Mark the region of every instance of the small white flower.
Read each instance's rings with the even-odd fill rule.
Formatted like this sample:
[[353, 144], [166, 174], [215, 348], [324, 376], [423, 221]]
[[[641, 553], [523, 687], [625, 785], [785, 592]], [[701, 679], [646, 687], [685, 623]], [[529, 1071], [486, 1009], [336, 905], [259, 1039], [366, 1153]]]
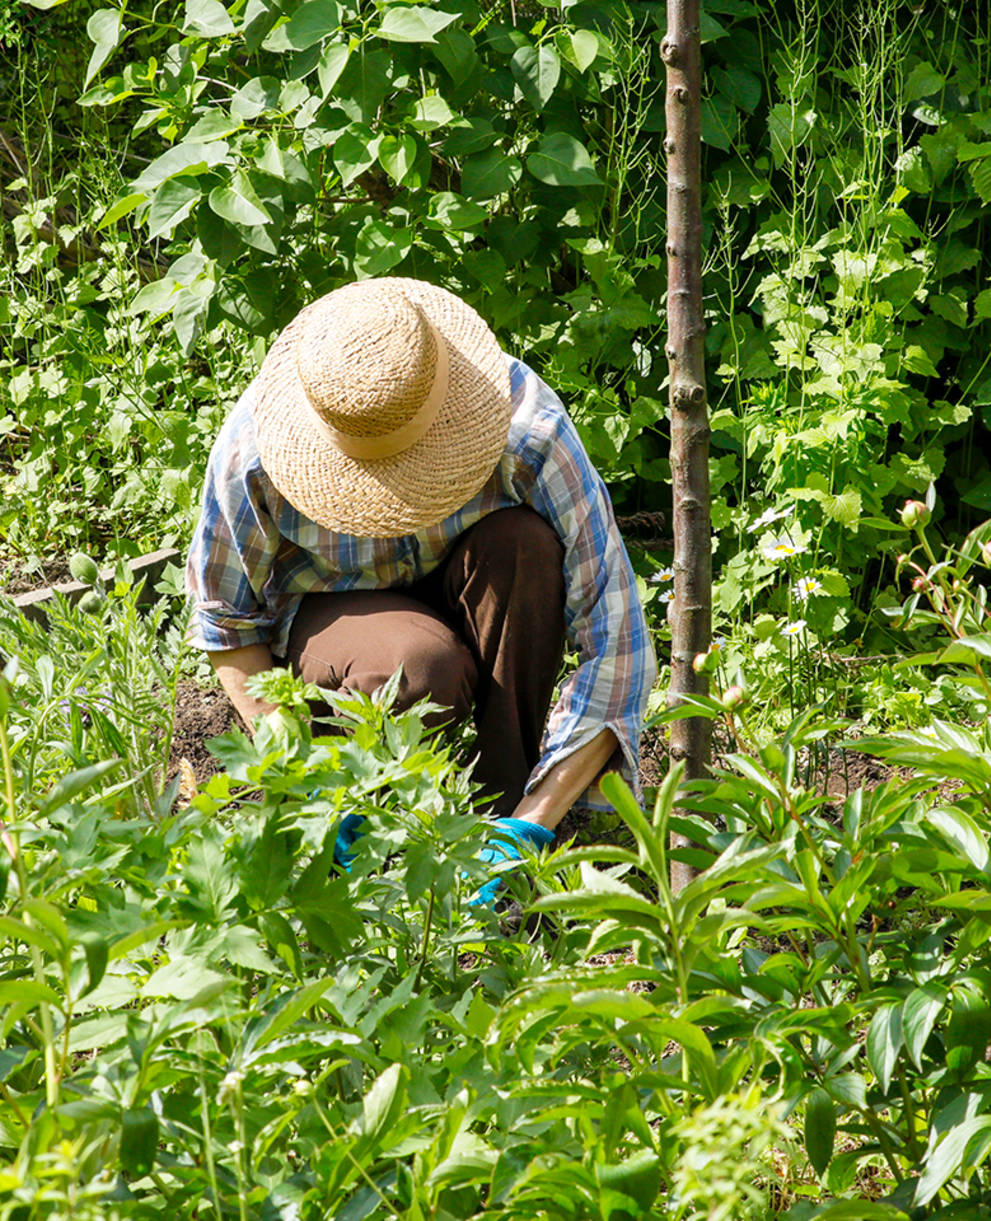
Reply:
[[717, 653], [722, 650], [726, 643], [726, 638], [720, 636], [713, 639], [709, 647], [709, 653]]
[[800, 579], [796, 584], [795, 592], [799, 599], [805, 600], [821, 591], [822, 587], [821, 582], [814, 578], [810, 577]]
[[789, 623], [782, 629], [782, 633], [787, 636], [797, 636], [806, 628], [806, 620], [800, 619]]
[[226, 1101], [231, 1095], [235, 1093], [238, 1086], [244, 1079], [245, 1073], [239, 1070], [231, 1070], [225, 1075], [220, 1084], [218, 1092], [218, 1101], [222, 1103]]
[[671, 590], [665, 590], [661, 592], [659, 599], [662, 604], [666, 604], [672, 602], [674, 598], [674, 592]]
[[227, 1148], [229, 1152], [236, 1156], [238, 1154], [243, 1150], [244, 1146], [240, 1140], [234, 1140], [228, 1143]]
[[803, 553], [808, 549], [806, 545], [794, 542], [787, 538], [778, 538], [765, 543], [762, 549], [763, 553], [766, 558], [774, 560], [788, 558]]
[[653, 574], [649, 579], [649, 583], [659, 584], [663, 584], [674, 580], [674, 570], [670, 567], [666, 567]]
[[781, 510], [767, 509], [747, 528], [747, 533], [754, 533], [768, 525], [787, 516], [794, 510], [790, 507]]

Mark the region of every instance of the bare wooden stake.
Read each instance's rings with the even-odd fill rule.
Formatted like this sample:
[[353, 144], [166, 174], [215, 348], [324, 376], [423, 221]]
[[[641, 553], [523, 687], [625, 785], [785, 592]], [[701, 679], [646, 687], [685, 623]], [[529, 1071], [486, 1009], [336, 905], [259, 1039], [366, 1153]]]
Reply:
[[[711, 529], [708, 466], [710, 437], [704, 367], [704, 325], [702, 307], [701, 120], [700, 0], [667, 0], [667, 32], [660, 48], [666, 67], [667, 224], [668, 228], [667, 355], [669, 360], [674, 553], [674, 598], [671, 616], [672, 627], [670, 704], [677, 705], [686, 694], [708, 694], [708, 679], [692, 669], [695, 656], [708, 650], [711, 640]], [[684, 761], [686, 781], [706, 775], [711, 757], [710, 721], [702, 717], [674, 721], [671, 730], [671, 758]], [[695, 873], [683, 862], [672, 862], [672, 887], [681, 890]], [[684, 838], [673, 834], [672, 847], [682, 846]]]

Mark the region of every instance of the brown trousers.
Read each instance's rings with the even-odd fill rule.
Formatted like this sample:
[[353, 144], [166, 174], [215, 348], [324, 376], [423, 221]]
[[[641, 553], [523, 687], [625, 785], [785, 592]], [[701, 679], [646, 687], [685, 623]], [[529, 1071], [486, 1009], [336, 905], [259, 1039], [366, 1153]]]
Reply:
[[478, 757], [473, 774], [487, 796], [497, 796], [490, 811], [497, 816], [510, 815], [539, 756], [539, 745], [563, 652], [565, 632], [562, 545], [554, 530], [532, 509], [516, 506], [489, 514], [457, 539], [441, 566], [413, 585], [400, 589], [308, 594], [298, 609], [288, 642], [287, 661], [298, 676], [323, 687], [372, 693], [403, 665], [398, 704], [402, 709], [426, 697], [452, 711], [435, 717], [435, 723], [460, 722], [474, 714]]

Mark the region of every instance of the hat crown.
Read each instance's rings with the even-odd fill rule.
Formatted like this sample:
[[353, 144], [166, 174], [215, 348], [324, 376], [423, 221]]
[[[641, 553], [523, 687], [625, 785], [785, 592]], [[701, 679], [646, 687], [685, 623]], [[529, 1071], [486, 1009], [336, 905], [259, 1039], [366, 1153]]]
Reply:
[[381, 281], [362, 281], [323, 297], [308, 309], [297, 341], [296, 358], [300, 380], [309, 403], [320, 418], [335, 431], [355, 438], [383, 436], [402, 428], [415, 416], [430, 393], [434, 381], [438, 358], [436, 333], [418, 305]]

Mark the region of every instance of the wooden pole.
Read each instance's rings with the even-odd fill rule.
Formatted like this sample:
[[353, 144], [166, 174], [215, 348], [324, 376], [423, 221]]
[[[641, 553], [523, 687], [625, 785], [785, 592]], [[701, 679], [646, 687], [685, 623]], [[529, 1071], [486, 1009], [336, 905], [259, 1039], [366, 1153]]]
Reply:
[[[711, 534], [708, 466], [710, 433], [704, 373], [704, 325], [702, 307], [701, 114], [700, 0], [667, 0], [667, 30], [661, 49], [666, 68], [667, 227], [667, 300], [668, 338], [666, 352], [669, 361], [674, 553], [674, 597], [670, 619], [672, 627], [670, 704], [677, 705], [685, 694], [707, 694], [708, 679], [692, 669], [695, 656], [708, 650], [711, 640]], [[702, 717], [674, 721], [671, 731], [671, 758], [685, 762], [685, 780], [705, 776], [711, 757], [710, 721]], [[672, 887], [678, 891], [694, 876], [691, 867], [675, 860], [672, 864]], [[672, 848], [685, 843], [682, 837], [674, 835]]]

